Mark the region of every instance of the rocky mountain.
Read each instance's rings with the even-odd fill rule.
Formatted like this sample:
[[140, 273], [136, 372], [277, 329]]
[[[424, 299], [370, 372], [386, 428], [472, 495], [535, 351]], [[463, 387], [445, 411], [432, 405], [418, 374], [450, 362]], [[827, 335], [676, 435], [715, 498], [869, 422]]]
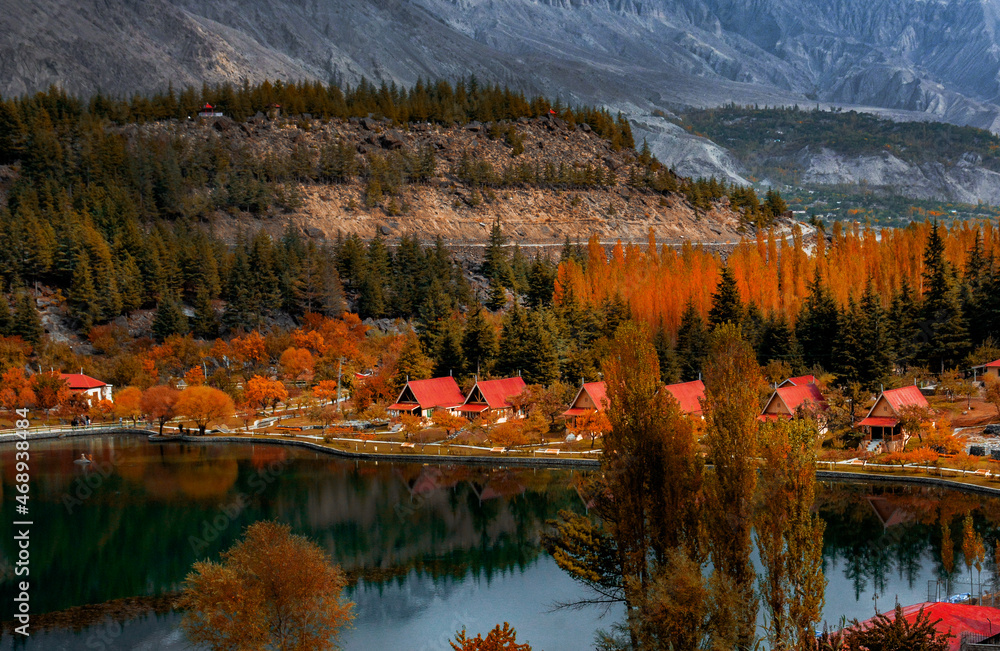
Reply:
[[29, 3], [0, 0], [0, 93], [10, 96], [57, 84], [79, 94], [101, 91], [119, 94], [206, 83], [256, 81], [268, 78], [335, 80], [351, 83], [364, 79], [408, 84], [422, 78], [471, 76], [577, 102], [598, 103], [627, 112], [659, 157], [677, 165], [681, 174], [716, 174], [736, 181], [746, 177], [738, 162], [714, 144], [684, 134], [650, 113], [734, 102], [742, 104], [852, 106], [897, 118], [938, 120], [1000, 131], [1000, 0], [753, 0], [335, 0], [213, 0], [39, 0]]
[[32, 91], [55, 83], [77, 92], [103, 91], [121, 93], [179, 85], [271, 77], [356, 80], [362, 78], [411, 83], [419, 77], [470, 75], [590, 102], [601, 102], [640, 113], [650, 108], [735, 102], [846, 104], [925, 114], [936, 119], [991, 128], [997, 127], [1000, 62], [1000, 2], [996, 0], [887, 0], [878, 4], [859, 0], [647, 0], [345, 0], [201, 1], [187, 0], [40, 0], [27, 4], [1, 0], [0, 11], [0, 92], [7, 95]]

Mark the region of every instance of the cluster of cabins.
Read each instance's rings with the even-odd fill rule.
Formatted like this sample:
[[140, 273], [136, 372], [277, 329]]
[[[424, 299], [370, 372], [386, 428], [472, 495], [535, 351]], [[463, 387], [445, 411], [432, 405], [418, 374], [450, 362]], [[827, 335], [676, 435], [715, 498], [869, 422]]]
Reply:
[[[453, 377], [408, 381], [395, 403], [388, 407], [391, 416], [409, 414], [429, 418], [437, 410], [443, 409], [471, 420], [489, 411], [499, 422], [525, 416], [510, 400], [524, 391], [526, 385], [520, 377], [476, 381], [466, 396], [462, 392]], [[864, 434], [863, 445], [873, 450], [879, 446], [890, 452], [903, 448], [908, 437], [903, 425], [908, 408], [929, 409], [928, 402], [917, 386], [907, 386], [883, 391], [865, 417], [857, 423]], [[822, 419], [827, 403], [813, 375], [791, 377], [776, 387], [759, 417], [761, 421], [788, 419], [808, 413]], [[607, 407], [607, 390], [604, 382], [583, 383], [564, 415], [569, 424], [603, 410]], [[676, 400], [682, 412], [691, 417], [701, 418], [705, 387], [701, 380], [668, 385], [664, 387]]]

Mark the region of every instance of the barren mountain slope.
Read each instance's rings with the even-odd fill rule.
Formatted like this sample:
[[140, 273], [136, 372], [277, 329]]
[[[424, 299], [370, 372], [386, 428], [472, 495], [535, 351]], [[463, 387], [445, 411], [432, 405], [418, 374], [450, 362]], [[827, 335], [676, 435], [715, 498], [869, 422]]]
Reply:
[[[684, 197], [635, 189], [626, 184], [637, 157], [632, 151], [614, 152], [607, 141], [581, 127], [571, 128], [557, 119], [520, 120], [515, 127], [523, 140], [524, 152], [515, 157], [503, 138], [490, 139], [486, 128], [475, 124], [466, 127], [443, 128], [416, 124], [406, 131], [372, 120], [304, 124], [299, 122], [258, 118], [241, 125], [223, 119], [214, 124], [169, 122], [122, 128], [127, 135], [170, 135], [192, 140], [218, 137], [230, 149], [246, 148], [261, 159], [304, 149], [315, 164], [323, 147], [339, 142], [348, 144], [367, 166], [373, 157], [390, 157], [393, 152], [415, 153], [429, 146], [435, 153], [435, 171], [426, 182], [403, 184], [401, 191], [367, 203], [364, 175], [341, 184], [305, 183], [295, 186], [300, 200], [294, 209], [262, 218], [261, 225], [278, 235], [290, 220], [312, 237], [329, 240], [353, 233], [368, 237], [378, 233], [391, 237], [410, 233], [428, 242], [440, 234], [450, 246], [481, 244], [498, 216], [511, 240], [527, 244], [560, 245], [567, 238], [583, 241], [595, 233], [604, 241], [647, 242], [651, 230], [659, 242], [679, 243], [686, 241], [722, 244], [738, 241], [742, 231], [738, 215], [723, 204], [709, 212], [695, 211]], [[610, 187], [520, 184], [474, 187], [455, 173], [463, 160], [489, 163], [497, 173], [514, 164], [542, 170], [601, 168], [604, 174], [614, 173], [616, 180]], [[232, 237], [248, 228], [247, 214], [213, 216], [217, 230]]]

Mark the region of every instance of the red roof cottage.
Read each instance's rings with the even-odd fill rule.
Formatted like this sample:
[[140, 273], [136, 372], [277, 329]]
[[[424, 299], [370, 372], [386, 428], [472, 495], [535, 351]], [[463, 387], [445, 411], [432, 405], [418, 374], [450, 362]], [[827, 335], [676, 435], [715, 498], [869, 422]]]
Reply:
[[701, 402], [705, 396], [705, 386], [702, 380], [697, 380], [688, 382], [668, 385], [664, 387], [678, 402], [682, 411], [686, 414], [693, 416], [702, 416], [702, 407]]
[[84, 394], [88, 400], [112, 400], [112, 385], [106, 383], [97, 379], [81, 373], [68, 374], [64, 373], [60, 373], [60, 378], [66, 382], [71, 392], [77, 394]]
[[598, 411], [603, 411], [607, 408], [606, 386], [605, 382], [592, 382], [583, 384], [571, 404], [569, 409], [565, 411], [563, 415], [570, 423], [574, 422], [576, 418], [584, 416], [591, 412]]
[[478, 380], [470, 391], [464, 402], [458, 409], [463, 416], [471, 420], [488, 411], [495, 413], [498, 417], [498, 422], [502, 422], [511, 417], [522, 417], [521, 413], [510, 404], [509, 398], [521, 394], [527, 386], [521, 377], [506, 378], [489, 380]]
[[430, 417], [436, 409], [454, 410], [465, 402], [465, 398], [453, 377], [445, 377], [420, 380], [411, 380], [405, 385], [395, 403], [388, 407], [391, 416], [399, 416], [403, 414], [410, 414], [425, 417]]
[[996, 360], [973, 368], [980, 372], [980, 376], [984, 379], [988, 376], [992, 376], [993, 379], [1000, 379], [1000, 360]]
[[804, 375], [789, 378], [778, 385], [779, 387], [792, 386], [801, 386], [811, 384], [816, 384], [816, 377], [813, 375]]
[[826, 409], [826, 400], [815, 383], [809, 383], [800, 385], [784, 383], [777, 388], [768, 401], [761, 415], [759, 420], [768, 420], [778, 418], [792, 418], [801, 410], [817, 415]]
[[929, 404], [917, 386], [906, 386], [900, 388], [883, 391], [864, 419], [857, 424], [865, 430], [864, 445], [871, 448], [873, 443], [879, 442], [889, 451], [902, 450], [910, 433], [904, 431], [900, 422], [907, 408], [919, 408], [929, 410]]

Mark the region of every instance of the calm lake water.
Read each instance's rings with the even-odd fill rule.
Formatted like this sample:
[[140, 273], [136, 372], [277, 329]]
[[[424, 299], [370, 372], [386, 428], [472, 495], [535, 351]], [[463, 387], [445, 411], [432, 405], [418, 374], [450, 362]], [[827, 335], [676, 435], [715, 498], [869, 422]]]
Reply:
[[[261, 519], [277, 519], [319, 542], [355, 581], [347, 595], [356, 605], [354, 626], [341, 638], [345, 649], [444, 650], [457, 629], [481, 632], [508, 620], [536, 650], [591, 649], [594, 632], [615, 622], [623, 612], [617, 608], [602, 619], [600, 610], [553, 610], [554, 604], [580, 599], [587, 594], [554, 564], [538, 543], [545, 522], [564, 508], [582, 512], [585, 507], [573, 487], [574, 471], [475, 468], [350, 462], [302, 450], [271, 445], [152, 444], [137, 436], [32, 442], [32, 612], [38, 614], [139, 595], [154, 595], [177, 590], [194, 560], [213, 558], [234, 543], [246, 525]], [[971, 511], [991, 551], [1000, 521], [1000, 500], [935, 489], [853, 484], [823, 484], [816, 503], [827, 525], [824, 551], [828, 588], [824, 615], [830, 622], [872, 615], [876, 601], [880, 609], [927, 600], [928, 582], [940, 578], [940, 517], [951, 518], [956, 541], [956, 565], [961, 568], [960, 518]], [[177, 629], [179, 614], [169, 613], [119, 621], [104, 619], [80, 631], [54, 629], [17, 644], [5, 633], [0, 649], [191, 649]], [[14, 521], [14, 448], [0, 447], [4, 520]], [[0, 538], [4, 573], [0, 586], [8, 620], [14, 593], [11, 535]], [[968, 573], [958, 574], [953, 591], [968, 591]], [[91, 467], [72, 463], [83, 451], [94, 456]]]

